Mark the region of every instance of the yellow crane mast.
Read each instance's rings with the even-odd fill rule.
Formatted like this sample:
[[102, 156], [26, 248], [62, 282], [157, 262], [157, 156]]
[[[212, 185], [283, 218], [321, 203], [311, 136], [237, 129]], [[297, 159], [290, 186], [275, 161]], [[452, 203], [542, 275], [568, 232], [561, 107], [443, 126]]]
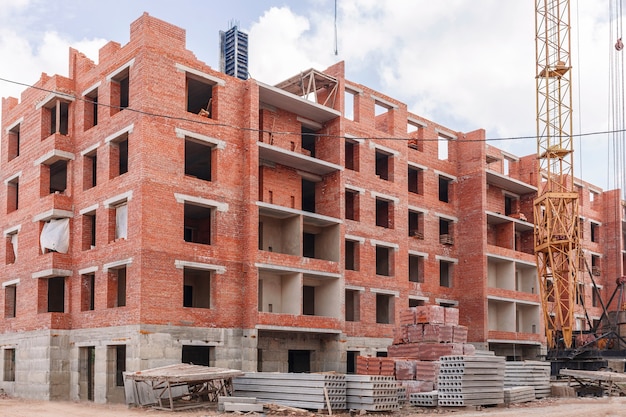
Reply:
[[537, 159], [537, 175], [538, 195], [534, 202], [535, 239], [534, 244], [542, 301], [542, 305], [548, 348], [554, 348], [562, 342], [565, 348], [571, 348], [574, 327], [575, 287], [577, 268], [580, 254], [578, 222], [578, 194], [574, 188], [573, 179], [572, 94], [571, 70], [570, 9], [569, 0], [535, 0], [536, 58]]

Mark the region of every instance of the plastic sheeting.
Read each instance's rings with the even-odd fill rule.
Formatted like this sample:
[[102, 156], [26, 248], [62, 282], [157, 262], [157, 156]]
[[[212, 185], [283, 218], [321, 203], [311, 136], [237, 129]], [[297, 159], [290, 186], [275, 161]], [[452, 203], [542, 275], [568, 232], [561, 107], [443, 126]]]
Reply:
[[65, 218], [61, 219], [50, 220], [44, 224], [40, 237], [40, 243], [42, 252], [46, 253], [46, 249], [62, 253], [67, 253], [69, 248], [69, 218]]
[[127, 217], [128, 219], [127, 213], [128, 213], [126, 204], [124, 204], [116, 207], [116, 222], [115, 235], [115, 239], [127, 239]]
[[13, 250], [14, 258], [16, 260], [17, 260], [18, 244], [18, 235], [17, 233], [13, 233], [11, 236], [11, 242]]

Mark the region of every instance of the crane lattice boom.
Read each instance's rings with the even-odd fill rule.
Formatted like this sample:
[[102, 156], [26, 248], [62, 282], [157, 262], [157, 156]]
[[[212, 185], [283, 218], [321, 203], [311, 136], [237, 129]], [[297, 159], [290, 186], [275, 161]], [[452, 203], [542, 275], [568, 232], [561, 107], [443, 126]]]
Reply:
[[566, 348], [571, 347], [574, 327], [575, 285], [577, 267], [580, 253], [578, 223], [578, 193], [574, 191], [573, 168], [572, 106], [570, 40], [570, 11], [569, 0], [536, 0], [536, 99], [537, 119], [538, 195], [534, 203], [535, 239], [535, 250], [548, 346], [553, 349], [561, 338]]

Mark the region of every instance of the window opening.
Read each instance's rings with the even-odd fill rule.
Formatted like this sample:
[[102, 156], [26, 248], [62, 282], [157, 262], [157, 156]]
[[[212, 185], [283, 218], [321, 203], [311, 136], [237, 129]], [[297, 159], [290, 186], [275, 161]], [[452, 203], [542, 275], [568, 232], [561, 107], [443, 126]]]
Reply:
[[308, 233], [304, 232], [303, 235], [303, 257], [311, 258], [315, 258], [315, 234], [311, 233]]
[[392, 276], [391, 248], [386, 247], [382, 246], [376, 246], [376, 274], [383, 276]]
[[393, 228], [392, 216], [392, 212], [393, 206], [391, 202], [387, 200], [376, 198], [376, 225], [381, 227], [388, 228]]
[[415, 255], [409, 255], [409, 282], [422, 283], [424, 282], [424, 276], [423, 257]]
[[69, 115], [69, 103], [57, 100], [54, 107], [45, 109], [49, 112], [50, 127], [49, 130], [49, 135], [55, 134], [68, 135]]
[[50, 189], [49, 187], [50, 194], [59, 193], [64, 193], [66, 189], [67, 185], [67, 160], [60, 160], [55, 162], [49, 166], [50, 180]]
[[11, 382], [15, 381], [15, 354], [16, 350], [13, 348], [3, 348], [4, 355], [3, 366], [3, 380], [6, 382]]
[[89, 250], [95, 248], [96, 244], [96, 216], [95, 212], [91, 212], [93, 213], [83, 215], [83, 217], [82, 250]]
[[98, 123], [98, 89], [96, 88], [84, 96], [84, 125], [85, 123], [84, 130], [87, 130], [97, 125]]
[[113, 308], [122, 307], [126, 306], [127, 278], [127, 266], [123, 266], [119, 268], [110, 269], [108, 273], [109, 279], [108, 303], [107, 308]]
[[17, 290], [17, 285], [8, 285], [3, 289], [5, 290], [4, 305], [4, 318], [12, 318], [16, 317]]
[[349, 120], [355, 120], [354, 117], [355, 94], [352, 92], [348, 90], [344, 89], [344, 118], [345, 118]]
[[598, 243], [599, 241], [599, 224], [592, 222], [591, 223], [591, 241], [595, 243]]
[[513, 212], [514, 203], [514, 199], [510, 196], [505, 195], [504, 198], [505, 215], [510, 216]]
[[302, 178], [302, 210], [305, 211], [315, 213], [316, 211], [316, 203], [315, 199], [316, 195], [315, 189], [316, 187], [316, 183]]
[[348, 140], [345, 140], [345, 168], [351, 170], [355, 171], [359, 171], [359, 143]]
[[95, 274], [91, 273], [92, 274], [85, 274], [81, 275], [81, 311], [93, 311], [95, 308]]
[[187, 111], [199, 115], [210, 118], [214, 117], [212, 108], [213, 88], [213, 84], [206, 81], [190, 77], [188, 73], [186, 78], [187, 106]]
[[126, 370], [126, 345], [116, 345], [115, 348], [115, 361], [116, 365], [115, 380], [115, 385], [118, 387], [124, 387], [124, 375], [123, 375]]
[[345, 215], [346, 219], [358, 221], [359, 219], [359, 195], [357, 191], [346, 189], [345, 192]]
[[6, 235], [6, 263], [7, 265], [15, 263], [17, 259], [18, 247], [18, 233], [19, 232], [15, 231]]
[[439, 201], [448, 203], [449, 201], [450, 182], [451, 182], [449, 179], [442, 176], [439, 176]]
[[94, 187], [97, 185], [97, 155], [95, 150], [92, 152], [84, 156], [83, 169], [83, 191]]
[[360, 292], [357, 290], [345, 289], [345, 321], [356, 322], [360, 321]]
[[126, 201], [114, 207], [115, 213], [115, 229], [114, 240], [127, 239], [128, 235], [128, 206]]
[[413, 237], [420, 240], [424, 239], [424, 231], [423, 233], [424, 228], [423, 221], [424, 223], [423, 213], [409, 210], [408, 215], [408, 232], [409, 236]]
[[15, 177], [15, 178], [7, 182], [7, 214], [17, 210], [19, 207], [19, 177]]
[[424, 300], [413, 299], [409, 299], [409, 307], [416, 307], [425, 305], [425, 304]]
[[110, 178], [112, 179], [128, 172], [129, 168], [129, 146], [128, 135], [127, 133], [110, 142]]
[[390, 181], [390, 159], [390, 155], [376, 150], [375, 155], [375, 173], [380, 179]]
[[383, 324], [393, 324], [394, 320], [394, 300], [392, 295], [382, 294], [376, 294], [376, 323]]
[[345, 269], [347, 270], [358, 271], [358, 261], [359, 243], [355, 241], [349, 240], [345, 240]]
[[311, 370], [310, 362], [311, 364], [311, 351], [307, 350], [288, 350], [288, 373], [309, 373]]
[[197, 205], [186, 202], [184, 204], [184, 239], [186, 242], [209, 245], [212, 244], [211, 236], [212, 232], [213, 214], [213, 208], [204, 206]]
[[184, 268], [183, 273], [184, 278], [183, 299], [183, 307], [198, 308], [211, 309], [211, 271], [205, 270], [199, 270], [187, 268]]
[[422, 194], [423, 182], [423, 178], [422, 171], [423, 170], [411, 167], [408, 167], [408, 191], [415, 194]]
[[58, 312], [62, 313], [66, 310], [64, 309], [65, 301], [65, 277], [53, 277], [47, 279], [48, 288], [47, 301], [47, 312]]
[[453, 263], [441, 260], [439, 263], [440, 269], [440, 286], [445, 287], [452, 288], [452, 264]]
[[453, 222], [447, 219], [439, 218], [439, 229], [440, 243], [450, 245], [454, 244], [454, 240], [452, 226]]
[[203, 366], [212, 366], [214, 362], [212, 358], [214, 357], [213, 347], [209, 346], [187, 345], [182, 345], [182, 353], [181, 362], [191, 364]]
[[301, 129], [301, 147], [304, 154], [312, 157], [316, 157], [316, 151], [315, 153], [316, 143], [316, 138], [315, 131], [310, 129], [303, 126]]
[[315, 287], [311, 286], [304, 285], [302, 289], [303, 296], [302, 315], [315, 315]]
[[212, 181], [212, 155], [213, 147], [193, 140], [185, 139], [185, 175], [195, 177], [202, 180], [208, 181]]
[[21, 124], [18, 124], [12, 128], [8, 132], [8, 160], [10, 161], [19, 156], [20, 154], [20, 142]]
[[129, 106], [129, 68], [127, 67], [114, 77], [111, 80], [111, 100], [110, 115], [112, 116], [123, 110]]
[[441, 160], [448, 160], [449, 154], [449, 139], [441, 135], [439, 135], [438, 140], [438, 159]]

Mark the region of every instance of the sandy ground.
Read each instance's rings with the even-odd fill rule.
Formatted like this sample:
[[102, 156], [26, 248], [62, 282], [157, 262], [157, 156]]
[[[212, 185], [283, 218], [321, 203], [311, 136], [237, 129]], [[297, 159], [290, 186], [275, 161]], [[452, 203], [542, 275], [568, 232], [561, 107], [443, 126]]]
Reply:
[[[425, 415], [441, 415], [471, 417], [481, 416], [494, 417], [525, 417], [530, 416], [553, 417], [574, 417], [578, 416], [597, 417], [611, 417], [626, 416], [626, 397], [605, 397], [603, 398], [547, 398], [530, 403], [520, 404], [509, 406], [485, 407], [481, 409], [471, 408], [423, 408], [407, 406], [395, 413], [375, 414], [371, 415], [394, 417], [405, 417]], [[0, 417], [163, 417], [198, 417], [222, 415], [238, 415], [233, 413], [227, 414], [219, 413], [213, 409], [200, 409], [172, 412], [157, 410], [150, 408], [129, 408], [124, 405], [104, 405], [89, 403], [55, 402], [28, 400], [4, 397], [0, 399]], [[347, 413], [341, 417], [349, 417]]]

